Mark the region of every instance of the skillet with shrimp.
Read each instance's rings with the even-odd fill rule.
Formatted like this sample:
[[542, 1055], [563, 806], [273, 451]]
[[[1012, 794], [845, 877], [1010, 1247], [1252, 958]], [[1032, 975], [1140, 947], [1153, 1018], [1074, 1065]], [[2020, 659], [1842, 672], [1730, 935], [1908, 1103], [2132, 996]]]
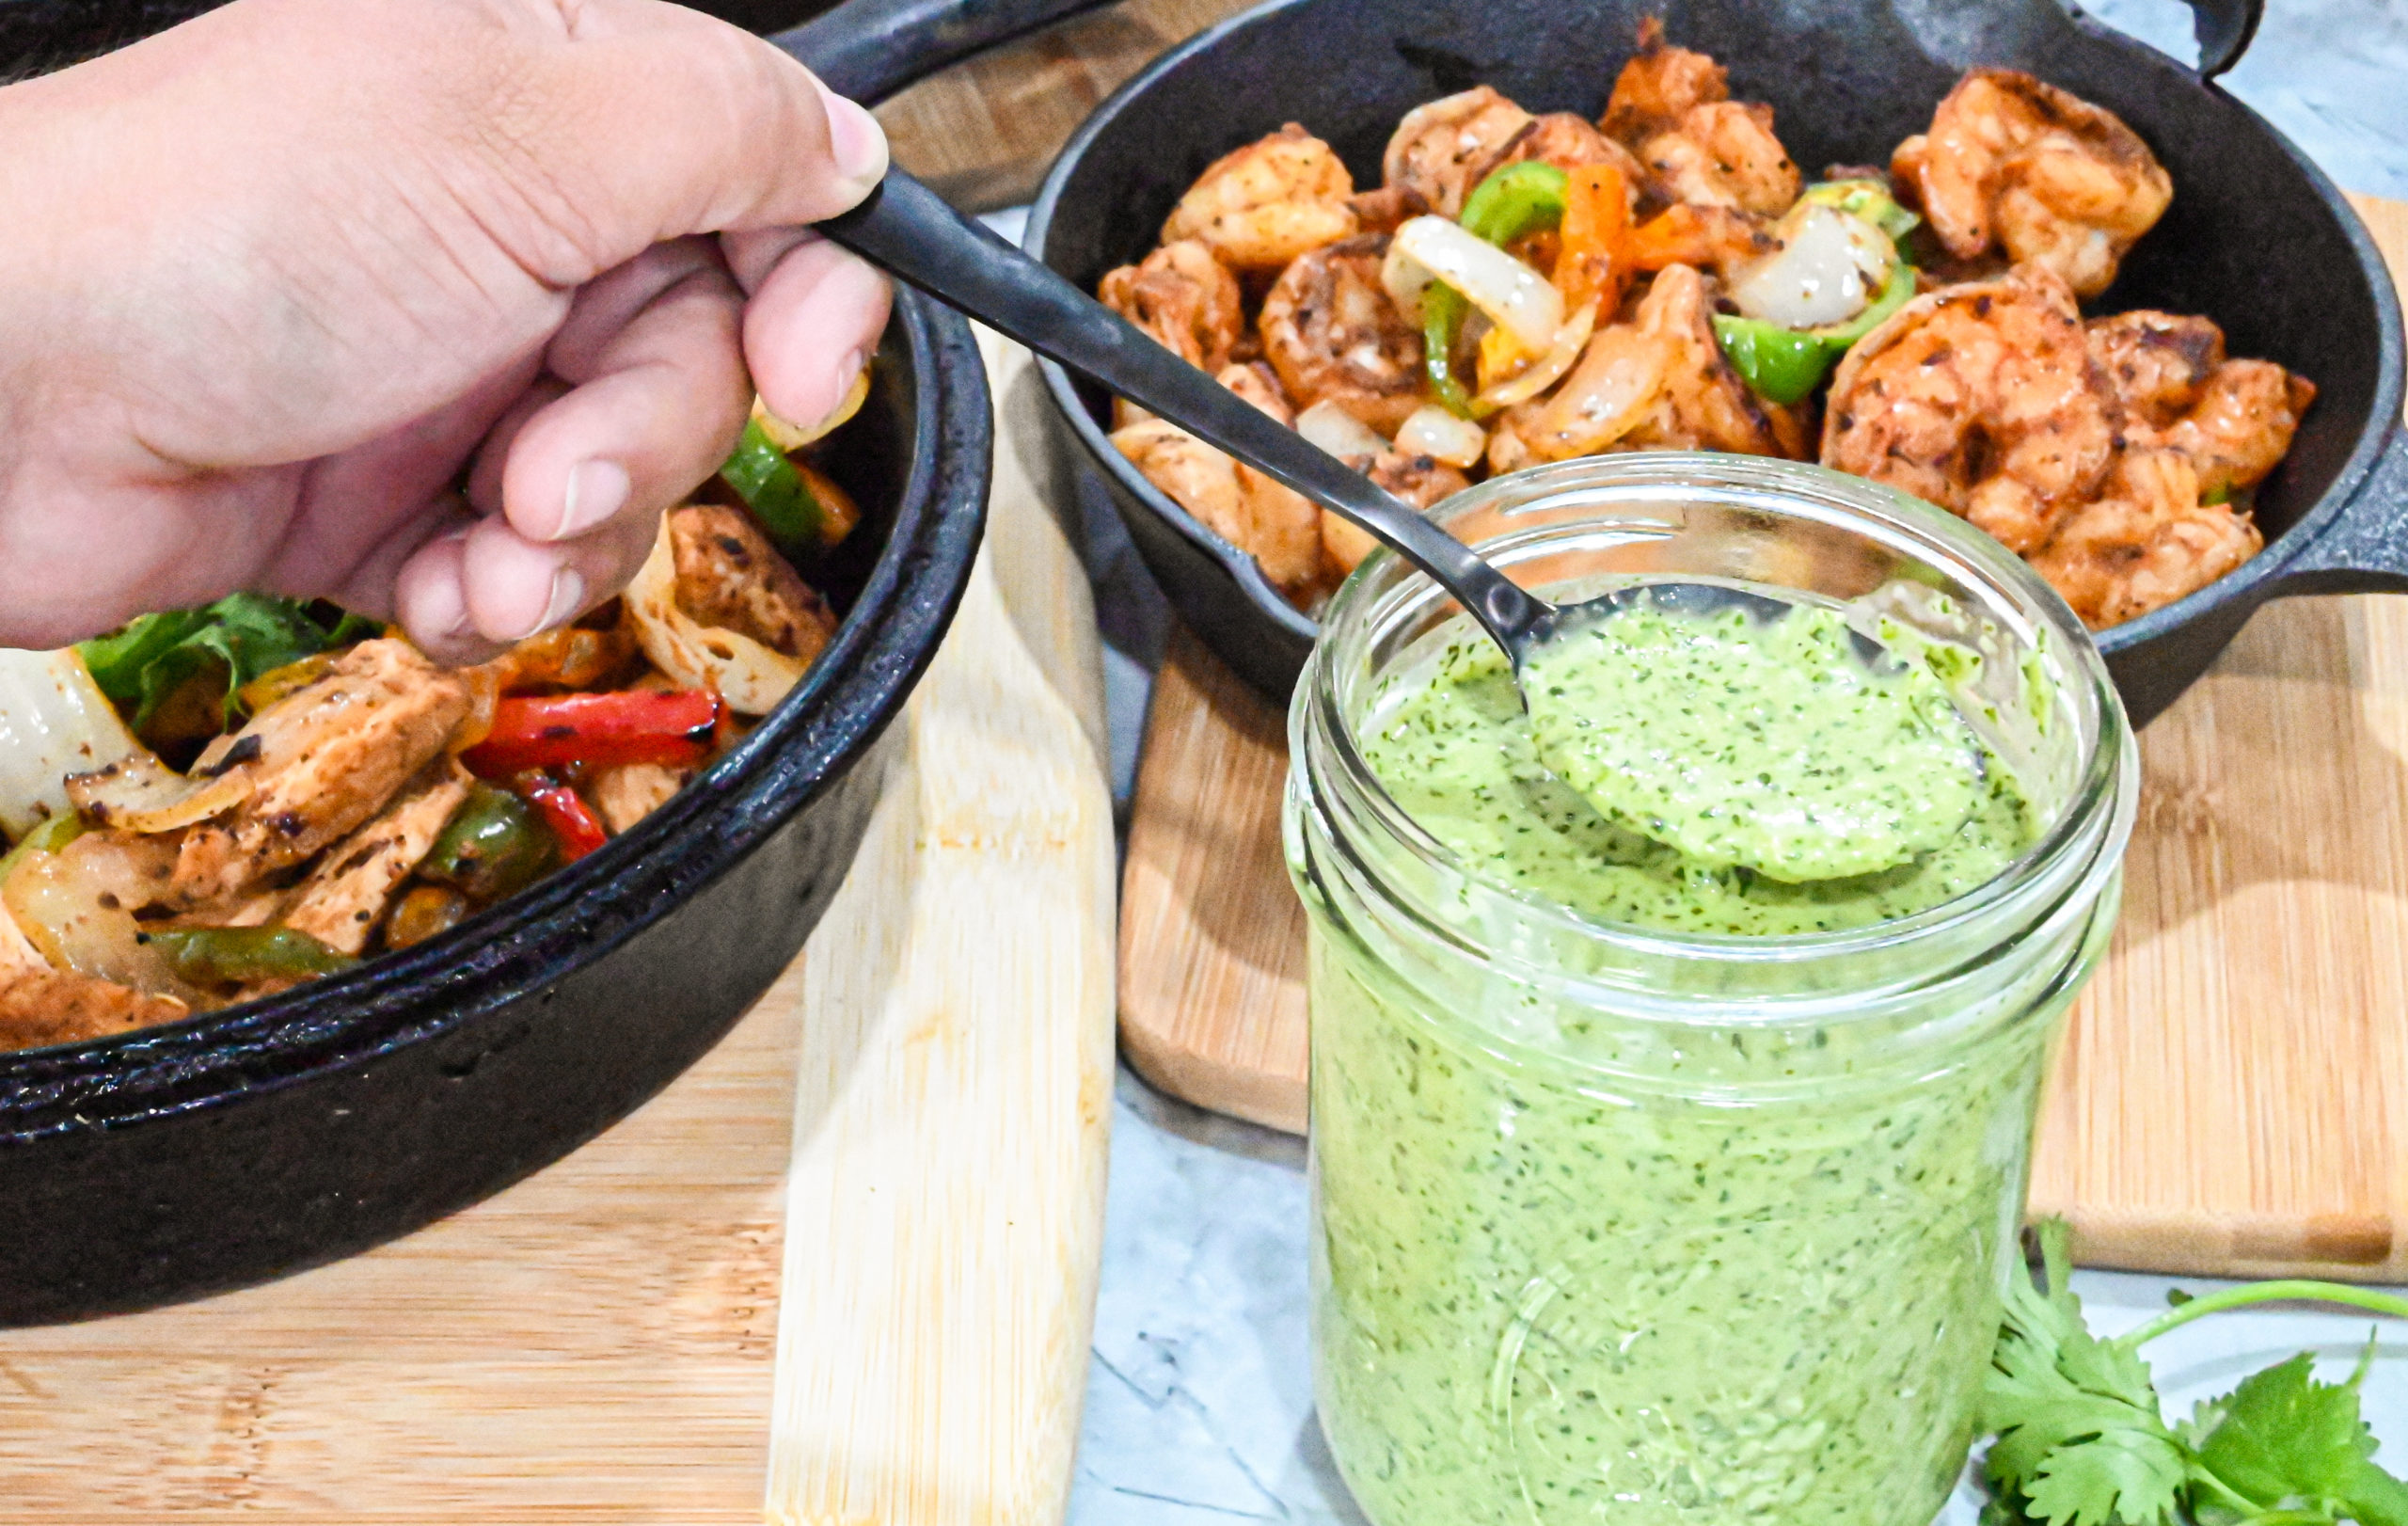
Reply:
[[[2262, 548], [2251, 496], [2287, 453], [2317, 388], [2273, 361], [2229, 358], [2225, 334], [2207, 317], [2147, 310], [2084, 318], [2174, 199], [2172, 178], [2140, 136], [2113, 113], [2014, 69], [1972, 68], [1883, 163], [1806, 178], [1782, 140], [1773, 106], [1733, 97], [1727, 71], [1705, 53], [1675, 45], [1650, 16], [1596, 117], [1529, 110], [1485, 82], [1415, 107], [1400, 119], [1381, 155], [1381, 183], [1359, 190], [1337, 151], [1295, 121], [1213, 162], [1178, 200], [1152, 252], [1102, 277], [1100, 294], [1165, 345], [1213, 369], [1252, 401], [1425, 506], [1481, 475], [1573, 456], [1631, 450], [1700, 449], [1809, 459], [1893, 485], [1960, 515], [2028, 559], [2096, 629], [2141, 617], [2226, 575]], [[1125, 418], [1112, 441], [1151, 484], [1240, 550], [1300, 610], [1313, 611], [1368, 548], [1359, 533], [1158, 420]]]
[[[1061, 153], [1032, 209], [1025, 243], [1052, 268], [1089, 288], [1161, 247], [1166, 218], [1215, 162], [1294, 122], [1349, 170], [1356, 237], [1430, 245], [1421, 215], [1462, 226], [1479, 180], [1525, 159], [1562, 172], [1567, 190], [1622, 172], [1631, 224], [1613, 227], [1607, 200], [1567, 194], [1554, 226], [1514, 227], [1535, 202], [1527, 183], [1488, 209], [1507, 236], [1488, 244], [1558, 295], [1513, 308], [1554, 322], [1556, 342], [1497, 339], [1503, 291], [1454, 316], [1440, 291], [1444, 378], [1423, 343], [1415, 459], [1473, 478], [1533, 459], [1659, 440], [1809, 457], [1921, 448], [1910, 472], [2049, 542], [2038, 564], [2084, 609], [2131, 714], [2143, 722], [2175, 699], [2269, 597], [2346, 590], [2408, 590], [2408, 451], [2398, 431], [2402, 369], [2398, 301], [2385, 265], [2344, 197], [2272, 128], [2202, 77], [2231, 65], [2255, 25], [2252, 0], [2197, 0], [2205, 62], [2199, 73], [2051, 0], [1828, 0], [1808, 8], [1731, 0], [1436, 0], [1402, 12], [1381, 0], [1268, 0], [1157, 60], [1096, 110]], [[1938, 434], [1930, 396], [1851, 411], [1861, 433], [1832, 439], [1833, 348], [1845, 351], [1915, 298], [2045, 265], [2073, 296], [2085, 349], [2141, 369], [2077, 389], [2122, 420], [2120, 444], [2073, 451], [2071, 485], [2054, 486], [2020, 412], [2036, 374], [1971, 366]], [[1313, 601], [1344, 565], [1339, 545], [1318, 573], [1274, 582], [1251, 556], [1157, 487], [1110, 439], [1121, 421], [1100, 389], [1045, 366], [1058, 421], [1093, 464], [1132, 538], [1183, 621], [1240, 675], [1273, 697], [1286, 695], [1314, 638]], [[1297, 396], [1282, 383], [1301, 426], [1341, 453], [1373, 460], [1399, 441], [1390, 426]], [[1357, 302], [1341, 337], [1377, 336], [1391, 365], [1425, 329], [1409, 312], [1418, 278], [1386, 294], [1395, 315]], [[1859, 261], [1857, 290], [1781, 293], [1766, 234], [1793, 260]], [[1677, 289], [1638, 312], [1673, 263], [1696, 273], [1714, 351], [1682, 338]], [[1861, 296], [1883, 262], [1878, 245], [1799, 200], [1873, 226], [1906, 257], [1854, 319], [1823, 299]], [[2177, 339], [2221, 371], [2132, 399]], [[1233, 272], [1246, 307], [1232, 350], [1262, 333], [1271, 277]], [[2159, 344], [2088, 325], [2125, 312], [2162, 315]], [[1659, 18], [1663, 41], [1625, 81], [1640, 25]], [[1955, 325], [1965, 315], [1924, 307], [1899, 327]], [[1418, 144], [1405, 124], [1444, 119], [1456, 134]], [[1610, 238], [1631, 239], [1621, 275], [1594, 254]], [[1891, 392], [1872, 352], [1852, 380]], [[1918, 222], [1884, 229], [1872, 192]], [[2221, 352], [2195, 350], [2198, 318], [2222, 334]], [[1479, 394], [1536, 376], [1536, 396]], [[2169, 456], [2178, 429], [2197, 498]], [[1359, 343], [1323, 352], [1355, 364], [1375, 357]], [[1449, 405], [1451, 383], [1476, 405], [1468, 420]], [[1739, 278], [1752, 262], [1766, 267], [1748, 301]]]

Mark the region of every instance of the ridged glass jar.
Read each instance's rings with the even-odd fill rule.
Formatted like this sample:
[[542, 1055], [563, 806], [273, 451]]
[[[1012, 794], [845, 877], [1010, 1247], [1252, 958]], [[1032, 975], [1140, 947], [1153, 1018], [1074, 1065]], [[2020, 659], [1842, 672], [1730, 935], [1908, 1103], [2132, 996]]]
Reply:
[[2042, 810], [2036, 845], [1989, 883], [1925, 913], [1845, 932], [1761, 939], [1674, 934], [1593, 921], [1481, 877], [1395, 806], [1357, 746], [1465, 627], [1429, 581], [1384, 552], [1338, 594], [1292, 705], [1286, 853], [1309, 914], [1314, 1359], [1320, 1416], [1341, 1470], [1376, 1526], [1649, 1523], [1925, 1526], [1960, 1470], [2023, 1198], [2036, 1099], [2056, 1022], [2103, 950], [2114, 918], [2138, 772], [2131, 735], [2095, 648], [2068, 610], [2016, 556], [1955, 517], [1896, 492], [1813, 467], [1724, 455], [1651, 454], [1587, 458], [1485, 483], [1437, 512], [1528, 585], [1559, 592], [1654, 576], [1707, 577], [1801, 592], [1865, 621], [1882, 617], [1977, 654], [1967, 715]]

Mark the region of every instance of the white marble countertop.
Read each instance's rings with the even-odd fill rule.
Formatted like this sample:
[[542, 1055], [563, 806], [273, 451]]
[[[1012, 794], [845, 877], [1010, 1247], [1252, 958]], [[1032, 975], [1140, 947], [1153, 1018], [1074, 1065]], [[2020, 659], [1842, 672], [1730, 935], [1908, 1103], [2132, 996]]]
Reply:
[[[1124, 1071], [1117, 1103], [1104, 1258], [1081, 1449], [1069, 1516], [1072, 1526], [1201, 1526], [1222, 1519], [1360, 1522], [1330, 1461], [1311, 1411], [1306, 1322], [1304, 1146], [1300, 1140], [1196, 1110], [1158, 1095]], [[2273, 0], [2254, 48], [2225, 82], [2351, 189], [2408, 199], [2408, 0]], [[2368, 1338], [2367, 1318], [2290, 1311], [2228, 1312], [2186, 1327], [2147, 1349], [2172, 1413], [2230, 1388], [2241, 1376], [2307, 1348], [2345, 1372]], [[1124, 803], [1164, 618], [1159, 597], [1101, 500], [1086, 506], [1112, 704], [1116, 797]], [[2408, 1466], [2408, 1333], [2388, 1331], [2365, 1392], [2365, 1411], [2395, 1470]], [[2086, 1271], [2075, 1282], [2099, 1329], [2125, 1330], [2164, 1308], [2174, 1286], [2201, 1292], [2217, 1284]], [[2179, 57], [2194, 57], [2188, 8], [2173, 0], [2107, 0], [2092, 12]], [[1941, 1526], [1972, 1526], [1976, 1498], [1965, 1488], [1941, 1516]], [[1014, 234], [1020, 218], [1007, 213], [991, 221]]]

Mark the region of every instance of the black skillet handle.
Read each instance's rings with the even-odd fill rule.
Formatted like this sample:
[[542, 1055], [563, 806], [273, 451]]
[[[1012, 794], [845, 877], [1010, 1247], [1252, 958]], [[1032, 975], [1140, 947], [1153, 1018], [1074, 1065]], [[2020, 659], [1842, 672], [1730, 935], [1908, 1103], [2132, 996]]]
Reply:
[[1101, 7], [1111, 0], [848, 0], [831, 11], [768, 39], [812, 70], [830, 88], [856, 100], [874, 102], [895, 93], [915, 81], [971, 56], [1052, 24]]
[[2200, 49], [2197, 72], [2202, 80], [2211, 79], [2234, 67], [2253, 40], [2263, 14], [2264, 0], [2188, 0], [2194, 14], [2194, 34]]
[[2270, 590], [2273, 595], [2408, 592], [2408, 429], [2395, 428], [2371, 471], [2322, 532], [2286, 564]]

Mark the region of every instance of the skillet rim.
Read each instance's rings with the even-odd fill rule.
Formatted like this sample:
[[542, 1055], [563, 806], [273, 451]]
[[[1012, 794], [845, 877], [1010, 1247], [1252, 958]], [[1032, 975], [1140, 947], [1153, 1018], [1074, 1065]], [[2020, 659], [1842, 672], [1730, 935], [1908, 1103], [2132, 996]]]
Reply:
[[906, 473], [886, 541], [831, 645], [799, 687], [750, 737], [632, 832], [436, 939], [277, 996], [109, 1038], [0, 1054], [0, 1149], [214, 1108], [359, 1069], [395, 1052], [437, 1041], [596, 964], [717, 882], [836, 786], [872, 751], [928, 665], [966, 590], [987, 519], [993, 406], [968, 321], [917, 292], [897, 290], [889, 339], [909, 356], [913, 391]]
[[[2318, 543], [2357, 499], [2402, 424], [2404, 337], [2399, 287], [2363, 220], [2336, 183], [2277, 127], [2208, 76], [2079, 8], [2047, 0], [2072, 30], [2087, 40], [2122, 50], [2155, 64], [2173, 63], [2199, 88], [2253, 122], [2305, 177], [2311, 191], [2335, 214], [2374, 301], [2379, 350], [2372, 403], [2350, 453], [2314, 503], [2240, 567], [2200, 589], [2140, 617], [2092, 634], [2101, 652], [2111, 656], [2147, 645], [2237, 601], [2248, 610], [2283, 593], [2281, 584], [2296, 562]], [[1317, 640], [1320, 623], [1290, 605], [1268, 581], [1256, 560], [1174, 503], [1120, 454], [1079, 396], [1077, 382], [1060, 363], [1040, 355], [1038, 362], [1049, 398], [1097, 468], [1169, 528], [1221, 564], [1258, 612], [1307, 643]], [[1066, 183], [1098, 137], [1159, 78], [1270, 16], [1322, 0], [1263, 0], [1164, 51], [1100, 103], [1070, 135], [1048, 170], [1029, 212], [1022, 247], [1041, 263]]]

